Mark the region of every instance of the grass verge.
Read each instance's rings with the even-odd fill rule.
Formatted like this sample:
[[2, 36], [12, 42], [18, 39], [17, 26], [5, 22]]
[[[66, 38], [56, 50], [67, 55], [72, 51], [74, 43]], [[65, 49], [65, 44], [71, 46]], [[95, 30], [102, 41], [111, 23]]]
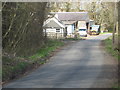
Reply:
[[117, 85], [112, 87], [113, 88], [116, 90], [120, 90], [120, 86]]
[[[120, 62], [120, 54], [119, 51], [117, 49], [115, 49], [112, 47], [112, 36], [103, 41], [103, 44], [104, 44], [106, 50], [112, 56], [116, 59], [118, 60], [118, 63]], [[118, 81], [117, 84], [115, 84], [112, 88], [116, 89], [116, 90], [120, 90], [120, 83]], [[117, 35], [115, 37], [117, 40], [118, 36]], [[115, 47], [119, 48], [117, 47], [117, 44], [115, 45]], [[118, 69], [118, 73], [119, 73], [119, 69]], [[118, 64], [119, 65], [119, 64]], [[118, 67], [119, 67], [119, 66]]]
[[107, 34], [112, 32], [102, 32], [99, 34]]
[[120, 58], [118, 50], [114, 49], [113, 50], [112, 43], [112, 37], [110, 37], [105, 40], [103, 42], [105, 46], [105, 48], [107, 52], [118, 60], [120, 60]]
[[45, 58], [43, 57], [47, 56], [53, 51], [57, 48], [63, 45], [64, 45], [64, 43], [58, 40], [49, 40], [46, 44], [46, 45], [42, 47], [42, 48], [37, 51], [37, 53], [32, 56], [28, 57], [29, 59], [36, 60], [40, 58]]
[[21, 57], [9, 56], [11, 55], [6, 54], [2, 56], [2, 66], [3, 64], [2, 71], [2, 79], [3, 83], [16, 78], [23, 74], [29, 70], [33, 69], [35, 67], [45, 63], [46, 61], [46, 57], [49, 57], [50, 53], [51, 53], [55, 50], [61, 46], [65, 45], [64, 44], [62, 41], [56, 40], [48, 40], [46, 44], [41, 48], [33, 55], [25, 58]]
[[63, 41], [75, 41], [82, 40], [82, 38], [80, 37], [78, 38], [70, 38], [60, 39]]

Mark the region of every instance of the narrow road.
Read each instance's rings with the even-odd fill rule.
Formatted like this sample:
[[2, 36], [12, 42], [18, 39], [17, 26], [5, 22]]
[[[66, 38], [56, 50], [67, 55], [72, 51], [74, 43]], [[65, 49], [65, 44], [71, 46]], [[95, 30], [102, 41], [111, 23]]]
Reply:
[[102, 34], [104, 35], [94, 36], [88, 36], [90, 37], [86, 40], [82, 40], [75, 43], [73, 43], [61, 49], [56, 55], [51, 58], [49, 62], [39, 68], [30, 74], [20, 79], [10, 83], [7, 85], [3, 87], [8, 88], [95, 88], [93, 87], [102, 88], [108, 88], [112, 86], [114, 81], [116, 80], [116, 76], [112, 74], [116, 73], [116, 69], [114, 69], [115, 65], [114, 60], [110, 60], [113, 58], [108, 58], [108, 55], [104, 52], [103, 48], [101, 48], [100, 44], [101, 40], [105, 39], [110, 36], [112, 35], [110, 34]]

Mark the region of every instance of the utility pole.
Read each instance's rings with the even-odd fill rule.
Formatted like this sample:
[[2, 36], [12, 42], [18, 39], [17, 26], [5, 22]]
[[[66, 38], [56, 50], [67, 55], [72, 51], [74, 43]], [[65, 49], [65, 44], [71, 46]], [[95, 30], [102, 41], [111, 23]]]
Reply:
[[114, 27], [112, 35], [112, 47], [114, 48], [115, 41], [115, 37], [116, 27], [116, 3], [115, 1], [114, 12]]

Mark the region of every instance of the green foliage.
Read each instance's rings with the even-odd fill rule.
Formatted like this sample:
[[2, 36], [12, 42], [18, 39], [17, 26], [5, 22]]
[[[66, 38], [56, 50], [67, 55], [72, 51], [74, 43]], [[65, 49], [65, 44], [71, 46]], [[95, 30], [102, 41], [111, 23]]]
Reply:
[[116, 90], [120, 90], [120, 86], [114, 86], [113, 88]]
[[86, 10], [88, 11], [91, 19], [95, 20], [95, 23], [102, 25], [101, 26], [102, 31], [107, 30], [109, 30], [111, 33], [114, 29], [113, 30], [114, 25], [115, 17], [118, 17], [116, 16], [114, 17], [115, 3], [113, 2], [101, 2], [99, 3], [95, 2], [91, 2], [93, 3], [88, 3], [87, 6]]
[[104, 33], [99, 33], [102, 34], [107, 34], [111, 32], [102, 32]]
[[64, 40], [81, 40], [81, 38], [67, 38]]
[[3, 62], [2, 73], [2, 77], [3, 81], [8, 80], [11, 78], [13, 78], [20, 74], [24, 72], [27, 66], [28, 65], [30, 64], [24, 61], [25, 60], [20, 60], [17, 58], [10, 57], [6, 56], [3, 56]]
[[113, 23], [111, 24], [106, 28], [108, 28], [108, 32], [111, 32], [112, 33], [114, 29], [114, 24]]
[[31, 69], [37, 65], [45, 64], [47, 60], [46, 59], [44, 60], [41, 59], [45, 59], [43, 58], [48, 57], [52, 51], [53, 51], [57, 48], [63, 45], [64, 43], [58, 40], [48, 40], [45, 45], [38, 50], [38, 52], [35, 52], [37, 53], [29, 57], [24, 58], [22, 57], [16, 57], [8, 55], [4, 55], [2, 58], [3, 62], [1, 63], [3, 64], [2, 71], [2, 77], [3, 81], [7, 81], [15, 78], [26, 72], [27, 70]]
[[44, 58], [44, 57], [49, 55], [49, 53], [53, 51], [58, 47], [63, 45], [63, 42], [61, 42], [58, 40], [50, 40], [45, 44], [47, 45], [43, 47], [39, 50], [38, 51], [36, 54], [28, 58], [33, 59], [35, 59]]
[[106, 51], [107, 51], [118, 60], [120, 60], [119, 52], [116, 50], [115, 51], [113, 47], [112, 46], [112, 37], [107, 38], [109, 39], [104, 40], [105, 46]]

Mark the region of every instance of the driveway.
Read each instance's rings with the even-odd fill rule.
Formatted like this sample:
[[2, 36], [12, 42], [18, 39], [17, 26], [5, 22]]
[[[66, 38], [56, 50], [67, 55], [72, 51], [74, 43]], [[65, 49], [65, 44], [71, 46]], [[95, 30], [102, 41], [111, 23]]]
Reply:
[[4, 86], [6, 88], [95, 88], [93, 87], [102, 88], [107, 88], [112, 87], [113, 84], [116, 80], [117, 82], [117, 76], [115, 73], [117, 72], [116, 67], [116, 62], [104, 51], [100, 44], [101, 42], [101, 40], [105, 39], [110, 36], [112, 35], [110, 34], [102, 34], [104, 35], [94, 36], [90, 36], [86, 39], [88, 40], [82, 40], [75, 43], [73, 43], [63, 48], [54, 56], [50, 58], [49, 62], [39, 68], [33, 72], [28, 75], [23, 77]]

